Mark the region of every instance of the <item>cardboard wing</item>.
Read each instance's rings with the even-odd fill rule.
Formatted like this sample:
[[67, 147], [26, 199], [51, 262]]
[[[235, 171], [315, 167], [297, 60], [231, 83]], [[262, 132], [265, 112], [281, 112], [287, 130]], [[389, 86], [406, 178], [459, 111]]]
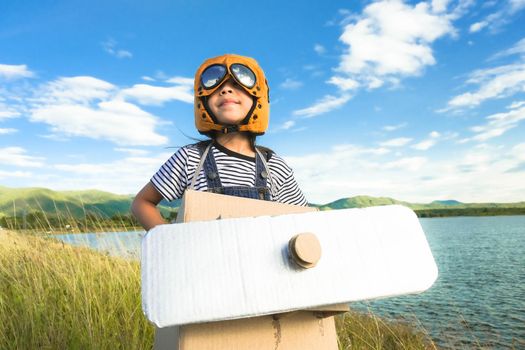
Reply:
[[[147, 318], [159, 327], [242, 318], [310, 308], [318, 306], [421, 292], [429, 288], [437, 278], [438, 271], [423, 231], [414, 212], [404, 206], [385, 206], [360, 209], [350, 209], [275, 216], [266, 216], [185, 223], [158, 226], [145, 235], [142, 245], [142, 296], [143, 308]], [[307, 269], [297, 266], [289, 257], [288, 247], [290, 239], [298, 233], [314, 233], [320, 242], [322, 254], [315, 267]]]

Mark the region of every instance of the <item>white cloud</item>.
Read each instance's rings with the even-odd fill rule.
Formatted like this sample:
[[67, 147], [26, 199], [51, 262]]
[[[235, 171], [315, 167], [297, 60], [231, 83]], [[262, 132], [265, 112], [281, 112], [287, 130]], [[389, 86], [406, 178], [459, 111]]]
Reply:
[[18, 130], [13, 128], [0, 128], [0, 135], [5, 134], [3, 135], [8, 134], [18, 132]]
[[508, 97], [516, 93], [525, 91], [525, 64], [512, 64], [508, 65], [483, 70], [478, 70], [472, 73], [467, 83], [479, 85], [478, 90], [473, 92], [467, 92], [454, 97], [448, 102], [448, 106], [443, 111], [455, 109], [476, 107], [486, 100], [498, 98]]
[[158, 106], [169, 101], [177, 100], [188, 103], [194, 103], [194, 98], [192, 92], [187, 85], [182, 85], [166, 87], [148, 85], [146, 84], [137, 84], [130, 88], [121, 90], [120, 96], [124, 98], [137, 100], [141, 105], [151, 105]]
[[453, 20], [455, 20], [465, 15], [472, 6], [475, 5], [476, 1], [474, 0], [460, 0], [456, 2], [455, 6], [451, 9], [449, 17]]
[[[60, 78], [46, 84], [36, 91], [34, 98], [30, 99], [32, 105], [29, 115], [29, 120], [33, 122], [42, 122], [50, 125], [52, 134], [47, 136], [57, 138], [82, 136], [97, 139], [105, 139], [120, 145], [159, 145], [167, 143], [167, 138], [157, 133], [154, 129], [163, 122], [158, 118], [135, 105], [124, 100], [124, 98], [136, 98], [150, 103], [173, 97], [173, 95], [162, 94], [163, 90], [154, 90], [160, 95], [156, 97], [146, 93], [139, 87], [119, 91], [118, 87], [105, 81], [87, 76], [74, 77]], [[153, 102], [147, 97], [156, 98]]]
[[384, 165], [384, 169], [401, 169], [405, 171], [414, 172], [419, 171], [422, 167], [427, 161], [427, 159], [423, 157], [405, 157], [400, 159], [388, 162]]
[[46, 84], [35, 93], [36, 98], [32, 99], [35, 103], [50, 104], [77, 103], [85, 105], [95, 100], [101, 100], [109, 98], [117, 89], [114, 85], [102, 80], [88, 76], [77, 76], [75, 77], [63, 77]]
[[58, 174], [49, 179], [41, 179], [37, 177], [33, 180], [34, 186], [43, 186], [59, 190], [65, 190], [74, 188], [79, 189], [94, 188], [114, 193], [127, 194], [133, 194], [138, 192], [148, 181], [151, 177], [172, 154], [172, 152], [163, 152], [154, 156], [131, 156], [111, 162], [103, 163], [56, 164], [52, 168], [59, 170]]
[[274, 127], [269, 130], [269, 133], [280, 132], [284, 131], [291, 132], [298, 132], [306, 129], [306, 127], [296, 127], [296, 120], [288, 120], [283, 123]]
[[56, 104], [44, 105], [34, 108], [29, 119], [34, 122], [43, 122], [50, 125], [52, 132], [70, 136], [80, 136], [98, 139], [106, 139], [120, 145], [161, 145], [167, 143], [167, 138], [154, 132], [159, 122], [158, 118], [130, 103], [119, 100], [102, 101], [92, 107], [78, 104]]
[[44, 158], [43, 157], [39, 157], [27, 155], [27, 151], [22, 147], [10, 147], [0, 148], [0, 164], [19, 167], [42, 167]]
[[414, 149], [424, 151], [429, 149], [435, 145], [438, 141], [438, 139], [442, 136], [439, 132], [435, 131], [433, 131], [428, 135], [430, 136], [426, 139], [418, 143], [411, 146]]
[[343, 96], [337, 97], [330, 95], [326, 95], [320, 100], [316, 102], [312, 106], [302, 109], [294, 111], [293, 114], [297, 116], [312, 117], [331, 111], [345, 104], [352, 96], [348, 94], [344, 94]]
[[166, 79], [166, 82], [178, 85], [182, 85], [186, 86], [191, 89], [193, 89], [194, 81], [194, 79], [185, 77], [176, 76], [171, 78]]
[[385, 141], [380, 143], [380, 146], [385, 147], [400, 147], [404, 146], [413, 140], [411, 139], [413, 138], [399, 137], [401, 138], [396, 138]]
[[9, 108], [0, 104], [0, 108], [4, 109], [4, 110], [0, 110], [0, 121], [3, 119], [14, 118], [19, 117], [21, 113], [5, 109]]
[[516, 12], [521, 10], [525, 8], [525, 0], [509, 0], [510, 8], [512, 12]]
[[326, 51], [325, 47], [323, 45], [319, 44], [315, 44], [314, 46], [314, 50], [316, 53], [321, 55], [325, 53]]
[[362, 15], [347, 14], [347, 18], [343, 22], [343, 32], [339, 39], [347, 48], [341, 58], [336, 75], [330, 78], [326, 83], [336, 85], [343, 94], [339, 98], [328, 95], [312, 106], [293, 112], [297, 115], [317, 115], [331, 111], [333, 106], [339, 107], [350, 99], [349, 95], [344, 94], [347, 90], [354, 90], [362, 86], [371, 89], [376, 89], [389, 83], [395, 86], [399, 85], [401, 77], [420, 75], [425, 67], [436, 63], [431, 46], [434, 41], [446, 35], [454, 35], [455, 31], [451, 23], [452, 15], [445, 13], [449, 0], [434, 0], [431, 4], [427, 2], [421, 2], [413, 6], [406, 4], [400, 0], [384, 0], [373, 2], [364, 8]]
[[107, 53], [118, 58], [132, 58], [132, 53], [126, 50], [116, 48], [117, 44], [117, 42], [116, 41], [112, 39], [108, 39], [108, 40], [102, 43], [102, 46]]
[[449, 4], [451, 0], [433, 0], [431, 1], [432, 11], [434, 13], [441, 13], [446, 11]]
[[346, 145], [325, 150], [299, 157], [284, 157], [293, 169], [298, 182], [311, 203], [326, 203], [340, 198], [358, 195], [385, 196], [408, 201], [425, 203], [438, 199], [454, 199], [466, 202], [503, 202], [522, 201], [525, 195], [524, 169], [523, 164], [525, 160], [525, 143], [509, 147], [494, 147], [489, 145], [480, 149], [458, 149], [443, 159], [432, 159], [424, 157], [397, 157], [391, 154], [378, 153], [373, 149], [365, 148], [355, 145]]
[[294, 90], [299, 88], [303, 86], [303, 83], [297, 80], [292, 79], [290, 78], [286, 78], [285, 81], [280, 84], [280, 87], [284, 89], [290, 90]]
[[[401, 1], [378, 1], [369, 5], [364, 9], [363, 14], [357, 22], [346, 25], [340, 39], [344, 44], [348, 45], [348, 51], [343, 56], [339, 66], [339, 71], [353, 77], [362, 75], [380, 77], [388, 75], [411, 76], [420, 74], [425, 66], [436, 64], [430, 46], [435, 40], [448, 34], [453, 34], [454, 30], [450, 21], [446, 14], [439, 12], [434, 14], [428, 3], [421, 2], [413, 6], [405, 4]], [[441, 6], [436, 3], [437, 7]]]
[[0, 170], [0, 180], [12, 178], [14, 179], [25, 178], [30, 178], [34, 175], [30, 172], [24, 171], [6, 171]]
[[488, 24], [487, 22], [483, 21], [481, 22], [477, 22], [471, 25], [469, 29], [469, 32], [474, 33], [479, 31], [486, 27]]
[[509, 130], [514, 128], [523, 120], [525, 120], [525, 106], [517, 105], [521, 106], [517, 109], [513, 109], [508, 112], [494, 114], [487, 117], [486, 116], [487, 124], [472, 127], [471, 130], [477, 134], [470, 139], [483, 142], [502, 135]]
[[126, 50], [118, 50], [113, 54], [117, 57], [120, 58], [130, 58], [132, 57], [132, 53]]
[[445, 12], [447, 8], [450, 1], [451, 0], [432, 0], [431, 2], [432, 12], [436, 13], [440, 13]]
[[516, 102], [512, 102], [511, 105], [508, 106], [507, 109], [516, 109], [520, 107], [525, 105], [525, 101], [514, 101]]
[[116, 148], [113, 150], [120, 152], [126, 153], [132, 156], [142, 156], [150, 153], [149, 152], [149, 151], [141, 149], [125, 148]]
[[22, 78], [29, 78], [34, 76], [34, 73], [32, 71], [28, 70], [27, 65], [14, 65], [0, 64], [0, 78], [3, 78], [8, 80], [12, 80]]
[[283, 122], [282, 128], [283, 130], [287, 130], [294, 126], [296, 123], [296, 122], [292, 120], [289, 120], [284, 123]]
[[332, 76], [327, 82], [327, 83], [335, 85], [341, 90], [344, 91], [353, 90], [357, 89], [360, 85], [356, 80], [349, 78], [345, 78], [337, 76]]
[[481, 20], [475, 23], [470, 26], [470, 32], [472, 33], [477, 32], [483, 29], [488, 29], [493, 32], [497, 32], [513, 18], [517, 13], [525, 8], [525, 0], [509, 0], [504, 2], [502, 1], [500, 6], [498, 10], [489, 14]]
[[427, 139], [425, 140], [420, 142], [412, 146], [413, 149], [424, 151], [429, 149], [435, 145], [437, 141], [434, 139]]
[[387, 125], [382, 128], [384, 131], [388, 131], [389, 132], [397, 130], [403, 128], [407, 126], [407, 125], [406, 121], [405, 123], [402, 123], [394, 125]]
[[524, 38], [520, 40], [510, 48], [506, 50], [500, 52], [494, 55], [490, 58], [490, 60], [494, 60], [503, 57], [514, 55], [524, 55], [525, 53], [525, 38]]

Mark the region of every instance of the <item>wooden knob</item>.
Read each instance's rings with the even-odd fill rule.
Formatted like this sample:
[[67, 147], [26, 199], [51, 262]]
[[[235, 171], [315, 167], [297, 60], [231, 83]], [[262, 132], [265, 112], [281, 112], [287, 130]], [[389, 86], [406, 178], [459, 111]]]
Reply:
[[311, 268], [315, 266], [319, 260], [321, 256], [321, 246], [319, 241], [316, 236], [312, 233], [301, 233], [291, 238], [289, 242], [289, 252], [292, 259], [296, 264], [304, 268]]

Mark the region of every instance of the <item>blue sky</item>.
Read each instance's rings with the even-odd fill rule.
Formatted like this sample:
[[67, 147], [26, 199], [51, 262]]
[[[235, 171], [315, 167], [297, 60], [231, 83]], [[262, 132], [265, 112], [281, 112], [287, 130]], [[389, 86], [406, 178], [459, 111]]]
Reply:
[[45, 187], [57, 190], [97, 189], [118, 193], [136, 193], [176, 148], [201, 137], [193, 127], [193, 73], [204, 59], [226, 53], [236, 53], [256, 58], [265, 71], [270, 85], [271, 110], [270, 129], [257, 143], [271, 147], [288, 161], [309, 201], [323, 203], [354, 195], [388, 196], [403, 200], [425, 202], [441, 199], [455, 199], [466, 202], [511, 202], [525, 199], [525, 0], [483, 1], [291, 1], [241, 2], [221, 1], [10, 1], [0, 1], [0, 185], [15, 187]]

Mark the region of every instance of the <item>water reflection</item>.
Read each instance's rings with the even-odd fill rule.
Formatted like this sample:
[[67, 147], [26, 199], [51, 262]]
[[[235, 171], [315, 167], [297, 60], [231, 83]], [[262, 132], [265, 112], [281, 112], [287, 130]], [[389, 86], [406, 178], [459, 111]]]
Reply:
[[[419, 295], [412, 295], [362, 303], [351, 303], [352, 308], [371, 309], [374, 313], [395, 319], [402, 319], [420, 325], [429, 332], [440, 348], [507, 348], [512, 347], [525, 349], [525, 235], [525, 215], [512, 217], [469, 217], [422, 219], [421, 222], [438, 266], [440, 275], [434, 286], [428, 291]], [[59, 239], [70, 244], [86, 246], [115, 255], [140, 259], [140, 244], [145, 232], [124, 232], [120, 233], [78, 234], [54, 236]]]
[[77, 246], [88, 247], [107, 254], [126, 258], [140, 260], [141, 248], [141, 242], [142, 238], [145, 234], [145, 231], [135, 231], [133, 232], [122, 232], [100, 233], [73, 234], [53, 235], [52, 237], [69, 244]]

